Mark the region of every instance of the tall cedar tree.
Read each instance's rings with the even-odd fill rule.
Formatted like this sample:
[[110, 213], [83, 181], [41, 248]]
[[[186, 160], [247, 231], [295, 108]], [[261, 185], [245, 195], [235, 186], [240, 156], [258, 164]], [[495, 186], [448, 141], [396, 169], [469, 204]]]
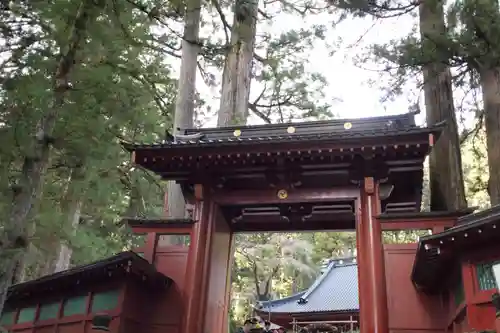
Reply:
[[249, 100], [253, 58], [254, 58], [254, 47], [256, 35], [256, 29], [258, 10], [258, 0], [235, 0], [233, 12], [234, 16], [233, 25], [231, 31], [231, 40], [225, 60], [223, 74], [221, 99], [220, 108], [218, 112], [218, 126], [225, 126], [245, 124], [248, 116]]
[[[446, 127], [439, 140], [434, 147], [429, 159], [430, 165], [429, 177], [430, 181], [430, 210], [439, 211], [460, 209], [467, 205], [465, 194], [458, 129], [453, 100], [452, 81], [447, 59], [443, 59], [440, 44], [443, 39], [447, 40], [447, 30], [445, 24], [442, 0], [425, 0], [418, 2], [410, 2], [406, 4], [373, 1], [333, 0], [334, 4], [358, 16], [371, 15], [377, 18], [392, 17], [399, 15], [405, 15], [418, 7], [419, 11], [419, 22], [421, 42], [415, 43], [415, 39], [409, 38], [400, 43], [395, 42], [389, 47], [378, 47], [376, 54], [391, 62], [395, 62], [401, 69], [412, 68], [421, 68], [423, 73], [427, 125], [431, 126], [438, 123], [445, 121]], [[420, 55], [425, 54], [425, 61], [415, 59], [415, 55], [405, 54], [408, 49]], [[399, 74], [407, 72], [402, 69]], [[403, 76], [399, 81], [405, 81]]]
[[[197, 60], [200, 50], [199, 33], [202, 4], [200, 0], [187, 0], [184, 22], [184, 33], [182, 43], [182, 51], [180, 73], [178, 84], [178, 93], [175, 106], [174, 127], [173, 131], [174, 136], [179, 134], [179, 129], [193, 128], [195, 100]], [[167, 213], [169, 217], [183, 218], [186, 213], [186, 205], [184, 197], [179, 184], [177, 184], [173, 181], [170, 181], [167, 186]]]
[[11, 213], [0, 242], [0, 313], [2, 312], [8, 289], [12, 282], [16, 265], [24, 254], [28, 244], [27, 237], [28, 222], [35, 203], [40, 194], [45, 172], [49, 163], [54, 129], [57, 120], [64, 107], [66, 95], [71, 88], [70, 75], [76, 62], [78, 50], [83, 47], [85, 40], [87, 25], [96, 15], [100, 9], [96, 2], [91, 0], [82, 0], [71, 26], [68, 40], [65, 46], [61, 48], [59, 63], [53, 77], [52, 103], [40, 120], [33, 135], [33, 142], [32, 149], [24, 157], [24, 161], [20, 178], [14, 190], [14, 195]]
[[491, 205], [500, 204], [500, 144], [500, 100], [500, 42], [499, 38], [500, 28], [500, 18], [498, 0], [492, 0], [481, 1], [475, 0], [468, 0], [463, 3], [460, 18], [465, 27], [461, 37], [464, 45], [469, 45], [467, 52], [469, 62], [469, 67], [478, 73], [483, 100], [483, 115], [486, 134], [486, 138], [489, 173], [488, 189]]
[[[465, 194], [458, 129], [453, 98], [451, 74], [449, 67], [441, 62], [435, 54], [435, 58], [423, 65], [424, 88], [427, 124], [431, 126], [442, 121], [446, 121], [446, 127], [431, 153], [429, 161], [430, 191], [430, 202], [431, 210], [437, 211], [454, 210], [466, 207], [467, 205]], [[422, 47], [428, 51], [437, 50], [435, 42], [447, 34], [444, 19], [443, 4], [442, 0], [425, 0], [420, 3], [419, 11], [420, 15], [420, 32], [422, 40]]]

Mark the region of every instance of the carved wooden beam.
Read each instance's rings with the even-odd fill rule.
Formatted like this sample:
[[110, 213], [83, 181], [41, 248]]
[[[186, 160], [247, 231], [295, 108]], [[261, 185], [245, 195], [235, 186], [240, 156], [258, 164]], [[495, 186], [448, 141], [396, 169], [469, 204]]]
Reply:
[[270, 189], [256, 190], [215, 190], [211, 195], [212, 199], [217, 203], [221, 205], [250, 205], [273, 204], [286, 204], [306, 202], [318, 202], [347, 201], [358, 199], [359, 195], [359, 189], [353, 185], [348, 187], [342, 187], [323, 189], [307, 189], [303, 188], [287, 190], [274, 190]]
[[267, 182], [268, 182], [269, 187], [274, 188], [278, 187], [278, 186], [282, 185], [283, 181], [282, 180], [278, 175], [278, 172], [275, 170], [267, 170], [265, 173], [265, 177]]
[[352, 182], [358, 184], [362, 182], [366, 177], [372, 177], [378, 181], [384, 182], [387, 180], [389, 172], [389, 168], [385, 162], [385, 160], [379, 157], [371, 158], [366, 158], [360, 155], [356, 155], [353, 160], [350, 167], [350, 178]]

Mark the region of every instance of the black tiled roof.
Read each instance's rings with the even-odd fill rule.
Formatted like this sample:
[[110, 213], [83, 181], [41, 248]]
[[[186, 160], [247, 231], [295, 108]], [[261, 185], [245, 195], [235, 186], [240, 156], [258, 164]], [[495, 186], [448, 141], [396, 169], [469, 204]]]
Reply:
[[436, 126], [431, 128], [422, 128], [416, 127], [403, 130], [393, 129], [386, 130], [354, 131], [347, 131], [343, 133], [326, 133], [295, 135], [284, 134], [278, 136], [262, 135], [264, 136], [243, 138], [235, 136], [218, 139], [212, 139], [204, 138], [188, 140], [165, 141], [158, 144], [133, 144], [123, 143], [124, 147], [130, 151], [144, 149], [183, 148], [193, 146], [214, 147], [243, 145], [247, 144], [287, 142], [297, 143], [304, 142], [341, 141], [365, 139], [391, 137], [395, 138], [405, 134], [425, 134], [431, 132], [440, 130], [442, 127]]
[[[11, 286], [8, 293], [8, 301], [33, 297], [34, 294], [49, 293], [60, 290], [70, 290], [91, 284], [97, 284], [101, 282], [105, 279], [113, 278], [119, 276], [118, 272], [125, 274], [139, 275], [142, 281], [155, 287], [168, 287], [172, 283], [171, 279], [160, 273], [149, 262], [132, 251], [126, 251], [105, 259], [86, 265], [80, 266], [36, 279]], [[146, 276], [146, 280], [141, 278]]]
[[131, 151], [145, 149], [157, 149], [193, 146], [229, 146], [245, 144], [286, 142], [321, 141], [338, 141], [384, 137], [395, 137], [406, 134], [420, 134], [434, 132], [439, 133], [443, 124], [438, 124], [430, 128], [422, 128], [415, 125], [413, 113], [401, 115], [354, 119], [343, 119], [324, 121], [268, 125], [231, 127], [199, 129], [189, 129], [181, 130], [182, 134], [175, 137], [170, 135], [162, 143], [154, 144], [136, 144], [124, 143], [125, 148]]
[[320, 121], [314, 121], [290, 123], [274, 124], [239, 126], [199, 129], [185, 129], [180, 131], [186, 136], [199, 134], [203, 135], [208, 139], [223, 139], [229, 136], [233, 136], [235, 130], [241, 130], [241, 138], [265, 136], [277, 137], [287, 133], [290, 127], [294, 128], [294, 134], [301, 135], [308, 134], [310, 135], [328, 133], [341, 133], [346, 131], [346, 124], [350, 124], [353, 131], [382, 131], [390, 129], [406, 129], [415, 127], [414, 113], [405, 113], [407, 114], [385, 116], [349, 119], [336, 119]]
[[457, 222], [458, 225], [462, 225], [473, 224], [486, 220], [488, 221], [495, 220], [499, 220], [500, 218], [500, 205], [496, 205], [481, 211], [476, 212], [476, 213], [461, 217]]
[[325, 312], [359, 312], [358, 270], [357, 269], [357, 264], [353, 262], [344, 263], [340, 264], [338, 259], [331, 262], [326, 270], [307, 290], [286, 298], [261, 303], [257, 310], [262, 313], [302, 313]]
[[448, 229], [443, 232], [422, 237], [420, 241], [424, 243], [433, 240], [438, 240], [446, 238], [468, 230], [495, 222], [500, 221], [500, 205], [496, 205], [488, 209], [471, 214], [461, 217], [457, 220], [457, 225], [452, 227]]

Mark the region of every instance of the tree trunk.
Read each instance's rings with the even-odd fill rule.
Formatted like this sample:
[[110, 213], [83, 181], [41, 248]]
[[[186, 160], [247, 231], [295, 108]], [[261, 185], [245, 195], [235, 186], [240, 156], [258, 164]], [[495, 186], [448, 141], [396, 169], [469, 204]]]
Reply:
[[[71, 258], [73, 251], [71, 247], [65, 242], [61, 242], [59, 245], [59, 250], [55, 262], [54, 273], [66, 270], [70, 268]], [[80, 197], [71, 202], [71, 207], [68, 213], [68, 218], [70, 223], [71, 231], [75, 235], [78, 227], [81, 214], [82, 198]]]
[[236, 0], [234, 8], [234, 16], [230, 48], [226, 57], [223, 74], [221, 101], [218, 116], [218, 127], [245, 124], [248, 116], [248, 106], [250, 90], [252, 67], [258, 10], [258, 0]]
[[[174, 136], [179, 133], [179, 129], [193, 128], [195, 91], [196, 87], [196, 80], [197, 58], [200, 50], [199, 35], [199, 30], [201, 14], [201, 0], [189, 0], [186, 5], [186, 9], [184, 31], [184, 36], [182, 42], [182, 53], [180, 75], [178, 85], [178, 92], [176, 102], [174, 122]], [[186, 216], [186, 203], [180, 185], [174, 181], [170, 181], [167, 186], [166, 201], [167, 216], [171, 217], [182, 218]]]
[[[79, 165], [71, 170], [71, 174], [68, 186], [62, 204], [62, 215], [65, 216], [64, 223], [65, 221], [64, 230], [68, 231], [70, 235], [75, 235], [78, 227], [81, 214], [81, 208], [83, 203], [83, 199], [87, 185], [86, 178], [86, 168], [85, 168], [83, 159], [78, 159], [77, 162]], [[58, 272], [69, 269], [71, 260], [72, 250], [66, 241], [63, 240], [59, 242], [55, 256], [51, 273]]]
[[491, 205], [495, 205], [500, 204], [500, 117], [500, 68], [486, 69], [480, 71], [480, 76], [484, 107], [484, 117], [486, 133], [489, 173], [488, 189]]
[[32, 209], [40, 194], [45, 171], [49, 163], [52, 137], [57, 119], [65, 104], [65, 99], [70, 87], [70, 75], [75, 63], [76, 53], [85, 41], [86, 27], [92, 11], [96, 7], [92, 0], [83, 0], [78, 8], [67, 44], [61, 47], [61, 56], [54, 77], [53, 95], [52, 104], [45, 113], [37, 125], [34, 135], [35, 139], [32, 150], [25, 155], [22, 170], [19, 181], [15, 190], [12, 208], [6, 227], [6, 231], [0, 241], [0, 313], [2, 312], [8, 289], [11, 285], [16, 266], [20, 258], [24, 254], [27, 244], [26, 230], [28, 229], [28, 219], [32, 213]]
[[129, 198], [129, 203], [126, 211], [125, 216], [133, 218], [138, 217], [144, 217], [145, 209], [143, 202], [143, 198], [137, 186], [137, 182], [134, 176], [132, 180], [131, 187], [129, 194], [130, 200]]
[[[459, 138], [453, 98], [451, 75], [449, 68], [441, 63], [436, 58], [436, 61], [423, 66], [424, 87], [427, 123], [430, 126], [442, 121], [446, 121], [446, 127], [439, 140], [435, 145], [430, 155], [429, 164], [431, 210], [436, 211], [453, 210], [463, 208], [467, 206], [464, 187]], [[446, 33], [442, 0], [423, 0], [420, 5], [420, 31], [424, 49], [429, 50], [436, 49], [435, 41], [440, 40]]]

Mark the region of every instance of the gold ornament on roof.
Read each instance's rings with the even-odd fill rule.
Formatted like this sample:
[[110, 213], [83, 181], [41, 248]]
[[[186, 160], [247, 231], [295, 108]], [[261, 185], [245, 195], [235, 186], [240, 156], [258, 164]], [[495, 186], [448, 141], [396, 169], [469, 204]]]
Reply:
[[286, 199], [288, 196], [288, 192], [284, 189], [282, 189], [278, 191], [277, 196], [280, 199]]
[[352, 128], [352, 123], [348, 122], [347, 122], [345, 123], [344, 124], [344, 129], [348, 130]]
[[237, 129], [233, 132], [233, 134], [235, 137], [239, 137], [241, 134], [241, 130]]
[[295, 127], [291, 126], [287, 128], [287, 133], [292, 134], [296, 132], [296, 131]]

